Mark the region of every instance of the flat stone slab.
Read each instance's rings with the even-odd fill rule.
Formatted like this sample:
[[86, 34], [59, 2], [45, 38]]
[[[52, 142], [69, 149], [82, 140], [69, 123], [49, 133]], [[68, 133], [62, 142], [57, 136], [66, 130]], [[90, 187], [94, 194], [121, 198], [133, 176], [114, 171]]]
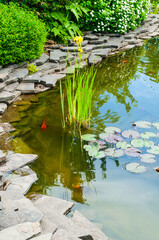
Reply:
[[45, 53], [42, 53], [41, 57], [35, 60], [34, 61], [33, 63], [38, 66], [42, 65], [47, 61], [49, 60], [49, 56]]
[[11, 104], [13, 102], [21, 95], [21, 91], [14, 91], [13, 93], [15, 97], [12, 99], [7, 101], [7, 104]]
[[23, 82], [30, 83], [39, 83], [41, 81], [41, 77], [40, 77], [42, 73], [39, 71], [35, 73], [27, 76], [27, 77], [23, 79]]
[[36, 160], [38, 157], [37, 155], [29, 154], [23, 154], [15, 153], [13, 154], [12, 154], [7, 157], [7, 161], [4, 165], [0, 167], [0, 175], [4, 175], [15, 170], [24, 166], [27, 164], [28, 164]]
[[[52, 240], [52, 233], [47, 233], [45, 234], [44, 234], [34, 238], [31, 239], [35, 240]], [[60, 239], [59, 238], [59, 240], [60, 240]]]
[[5, 230], [0, 231], [0, 239], [5, 240], [27, 240], [34, 236], [35, 236], [41, 232], [41, 231], [40, 223], [38, 222], [30, 223], [32, 222], [27, 222], [25, 223], [19, 224], [9, 228], [3, 229]]
[[0, 128], [3, 128], [3, 131], [6, 132], [11, 132], [17, 130], [9, 123], [0, 123]]
[[123, 40], [121, 37], [119, 38], [110, 38], [107, 43], [103, 44], [103, 48], [116, 48], [116, 49], [120, 48], [121, 44]]
[[102, 58], [107, 57], [108, 57], [109, 53], [111, 52], [110, 49], [96, 49], [98, 50], [94, 50], [91, 52], [95, 55], [102, 57]]
[[39, 71], [43, 72], [42, 73], [46, 71], [51, 69], [54, 70], [57, 66], [57, 64], [55, 63], [47, 62], [45, 63], [37, 68], [39, 68]]
[[98, 40], [99, 38], [99, 37], [93, 34], [88, 34], [90, 35], [85, 35], [84, 38], [84, 40]]
[[10, 92], [14, 92], [18, 86], [19, 84], [19, 82], [16, 82], [12, 83], [8, 85], [4, 88], [4, 90]]
[[16, 90], [21, 91], [22, 94], [34, 93], [34, 83], [27, 83], [24, 82], [20, 83]]
[[6, 110], [7, 108], [7, 104], [5, 103], [0, 103], [0, 114], [3, 114]]
[[0, 82], [3, 82], [9, 78], [9, 73], [8, 72], [4, 73], [6, 72], [2, 73], [0, 70]]
[[28, 75], [29, 71], [27, 68], [19, 68], [15, 70], [14, 69], [13, 76], [17, 78], [19, 79], [17, 80], [22, 80], [24, 78]]
[[61, 58], [65, 58], [66, 56], [66, 54], [62, 52], [62, 51], [58, 49], [59, 50], [54, 50], [50, 52], [50, 62], [58, 63], [59, 62]]
[[6, 156], [0, 149], [0, 163], [4, 161], [6, 161]]
[[57, 81], [62, 79], [67, 75], [63, 74], [50, 74], [42, 76], [41, 80], [41, 84], [42, 83], [47, 87], [54, 87], [55, 86]]
[[50, 208], [50, 212], [56, 212], [61, 215], [63, 215], [70, 211], [70, 209], [75, 205], [73, 204], [75, 203], [64, 200], [53, 197], [45, 196], [46, 195], [41, 195], [41, 197], [36, 200], [34, 204], [37, 207], [43, 211], [44, 211], [44, 212], [49, 210]]
[[1, 93], [0, 91], [0, 102], [8, 102], [6, 101], [11, 100], [16, 96], [14, 94], [6, 91], [2, 91]]
[[94, 54], [91, 54], [88, 61], [89, 61], [89, 64], [94, 64], [94, 65], [101, 62], [102, 60], [102, 58], [101, 57]]
[[12, 190], [13, 189], [14, 191], [15, 187], [17, 191], [19, 188], [19, 192], [20, 191], [25, 195], [29, 190], [34, 182], [38, 180], [37, 175], [35, 173], [30, 175], [17, 178], [11, 180], [11, 183], [8, 185], [7, 190], [8, 191]]
[[150, 32], [148, 33], [152, 33], [155, 32], [158, 28], [158, 24], [155, 25], [151, 26], [150, 26], [148, 30]]
[[5, 88], [5, 85], [3, 81], [1, 84], [0, 82], [0, 92], [4, 90], [3, 89]]
[[89, 232], [89, 233], [93, 238], [93, 240], [108, 240], [108, 237], [99, 229], [85, 217], [80, 213], [77, 211], [76, 210], [73, 214], [73, 217], [71, 219], [75, 224], [83, 230], [85, 230]]
[[78, 240], [80, 239], [74, 236], [74, 235], [63, 229], [58, 229], [52, 237], [52, 240]]

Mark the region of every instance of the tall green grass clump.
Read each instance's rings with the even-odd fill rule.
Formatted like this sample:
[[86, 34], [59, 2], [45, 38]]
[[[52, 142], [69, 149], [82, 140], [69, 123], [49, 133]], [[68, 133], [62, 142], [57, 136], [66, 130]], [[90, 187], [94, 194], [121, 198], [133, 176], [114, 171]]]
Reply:
[[66, 96], [65, 96], [67, 103], [67, 109], [65, 113], [64, 112], [64, 95], [62, 91], [62, 87], [60, 84], [61, 102], [62, 109], [63, 123], [63, 127], [67, 126], [65, 125], [74, 126], [81, 130], [81, 128], [87, 128], [90, 124], [90, 120], [92, 112], [91, 107], [92, 103], [92, 99], [94, 92], [93, 86], [96, 73], [93, 66], [89, 67], [91, 68], [86, 68], [84, 71], [79, 69], [77, 69], [75, 73], [73, 75], [72, 79], [66, 79], [65, 85], [66, 91]]
[[46, 39], [46, 32], [44, 23], [37, 18], [34, 14], [23, 9], [12, 3], [8, 5], [0, 4], [0, 65], [3, 65], [15, 63], [32, 60], [40, 56], [43, 51], [43, 49]]

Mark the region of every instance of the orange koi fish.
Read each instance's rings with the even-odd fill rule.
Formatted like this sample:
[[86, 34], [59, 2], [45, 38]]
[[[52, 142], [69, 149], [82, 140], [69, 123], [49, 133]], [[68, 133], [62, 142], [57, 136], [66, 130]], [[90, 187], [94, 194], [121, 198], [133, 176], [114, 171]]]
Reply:
[[41, 126], [41, 129], [44, 130], [47, 128], [47, 124], [46, 119], [45, 117]]
[[129, 60], [127, 59], [126, 59], [121, 62], [124, 63], [125, 63]]

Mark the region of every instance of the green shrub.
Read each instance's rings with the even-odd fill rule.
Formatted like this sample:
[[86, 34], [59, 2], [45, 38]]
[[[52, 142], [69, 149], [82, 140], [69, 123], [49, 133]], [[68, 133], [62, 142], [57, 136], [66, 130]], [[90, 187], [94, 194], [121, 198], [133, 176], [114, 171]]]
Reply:
[[45, 25], [32, 13], [22, 9], [22, 8], [18, 7], [14, 4], [5, 5], [0, 3], [0, 65], [22, 62], [28, 60], [32, 60], [40, 56], [43, 50], [44, 44], [46, 40], [46, 34]]
[[123, 33], [129, 30], [133, 30], [139, 26], [144, 19], [146, 19], [149, 7], [149, 0], [94, 0], [96, 1], [92, 0], [87, 1], [79, 0], [81, 5], [85, 6], [89, 6], [89, 7], [91, 11], [89, 15], [89, 16], [84, 17], [80, 22], [80, 26], [82, 30], [92, 30], [96, 32], [108, 32]]

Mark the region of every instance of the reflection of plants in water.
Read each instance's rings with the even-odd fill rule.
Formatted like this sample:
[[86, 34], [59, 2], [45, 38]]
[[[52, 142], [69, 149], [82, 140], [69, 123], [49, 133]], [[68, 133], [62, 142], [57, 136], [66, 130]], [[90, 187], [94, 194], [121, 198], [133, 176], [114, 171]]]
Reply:
[[136, 105], [136, 101], [132, 95], [129, 90], [130, 80], [137, 77], [135, 74], [136, 73], [140, 58], [145, 52], [144, 46], [139, 48], [136, 48], [119, 54], [115, 56], [110, 57], [104, 62], [102, 64], [98, 70], [95, 83], [96, 83], [96, 90], [94, 96], [95, 107], [92, 108], [96, 110], [94, 110], [93, 115], [101, 118], [96, 120], [103, 126], [104, 126], [106, 122], [115, 122], [119, 120], [120, 116], [113, 112], [109, 109], [105, 115], [106, 116], [100, 116], [100, 109], [106, 102], [109, 107], [108, 103], [110, 99], [111, 94], [116, 97], [118, 103], [124, 104], [127, 112], [131, 111], [131, 105]]
[[143, 72], [148, 76], [151, 78], [149, 79], [158, 83], [159, 81], [159, 56], [159, 38], [154, 38], [147, 42], [147, 44], [145, 46], [146, 51], [145, 55], [141, 60], [141, 66], [143, 70], [141, 71]]

